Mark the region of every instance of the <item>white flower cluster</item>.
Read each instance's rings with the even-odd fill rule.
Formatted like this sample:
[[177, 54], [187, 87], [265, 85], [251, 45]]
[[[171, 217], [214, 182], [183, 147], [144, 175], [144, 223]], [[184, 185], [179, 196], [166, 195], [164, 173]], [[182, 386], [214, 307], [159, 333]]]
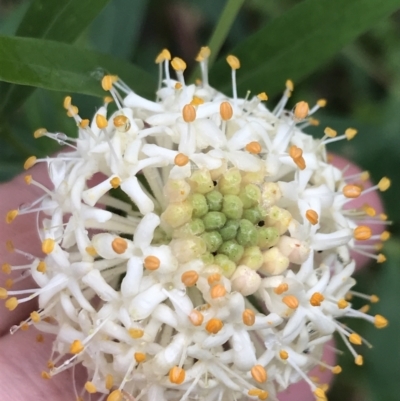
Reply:
[[[276, 394], [299, 380], [307, 380], [318, 401], [325, 399], [324, 385], [314, 383], [306, 373], [317, 364], [339, 374], [341, 366], [329, 366], [321, 360], [323, 345], [338, 331], [360, 366], [362, 359], [351, 344], [359, 345], [365, 340], [336, 320], [344, 316], [367, 319], [379, 328], [386, 326], [386, 319], [353, 309], [348, 297], [355, 282], [351, 276], [356, 266], [350, 255], [351, 249], [383, 261], [384, 255], [375, 256], [370, 240], [385, 239], [387, 232], [375, 237], [367, 223], [380, 220], [371, 207], [346, 210], [347, 202], [374, 189], [386, 190], [391, 182], [385, 177], [373, 189], [362, 189], [366, 174], [344, 177], [343, 172], [329, 163], [324, 145], [339, 139], [352, 139], [357, 132], [350, 128], [341, 136], [327, 127], [323, 139], [314, 139], [301, 130], [316, 121], [310, 116], [326, 102], [320, 99], [311, 109], [306, 102], [298, 102], [292, 111], [284, 110], [294, 86], [288, 81], [282, 98], [272, 112], [263, 105], [267, 94], [237, 98], [235, 78], [241, 63], [234, 55], [226, 58], [232, 70], [233, 94], [232, 99], [210, 87], [207, 75], [208, 48], [202, 48], [198, 56], [203, 81], [186, 86], [183, 73], [187, 65], [164, 50], [155, 61], [160, 65], [160, 85], [155, 102], [139, 97], [115, 76], [106, 75], [101, 84], [111, 95], [90, 122], [80, 118], [68, 96], [63, 104], [79, 128], [78, 139], [40, 129], [35, 132], [36, 137], [46, 136], [70, 147], [71, 151], [41, 160], [31, 157], [25, 164], [26, 170], [38, 162], [46, 162], [54, 188], [43, 188], [43, 196], [33, 204], [7, 213], [7, 222], [24, 213], [40, 212], [39, 233], [45, 258], [33, 257], [25, 267], [40, 288], [17, 292], [0, 288], [0, 294], [9, 309], [37, 296], [40, 308], [24, 323], [56, 335], [48, 378], [81, 362], [90, 374], [83, 393], [101, 393], [109, 401], [128, 399], [154, 401], [276, 399]], [[113, 98], [117, 107], [111, 115], [106, 111]], [[22, 267], [3, 264], [5, 273]], [[29, 174], [26, 183], [42, 186]], [[170, 63], [176, 72], [177, 80], [169, 76]]]

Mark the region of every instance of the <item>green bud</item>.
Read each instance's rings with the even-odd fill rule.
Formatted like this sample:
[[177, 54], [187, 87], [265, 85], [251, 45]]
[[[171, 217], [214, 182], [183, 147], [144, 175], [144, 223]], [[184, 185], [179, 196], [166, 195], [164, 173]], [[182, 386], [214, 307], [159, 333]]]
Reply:
[[238, 169], [236, 168], [232, 168], [225, 172], [219, 180], [218, 185], [218, 187], [221, 193], [225, 195], [228, 194], [238, 195], [240, 192], [241, 175]]
[[205, 195], [207, 202], [210, 211], [220, 211], [222, 208], [223, 195], [218, 191], [217, 190], [213, 190]]
[[292, 216], [290, 212], [275, 205], [268, 209], [267, 215], [265, 219], [266, 226], [271, 226], [277, 228], [280, 234], [284, 234], [287, 230], [292, 219]]
[[201, 257], [202, 262], [207, 266], [208, 265], [210, 265], [214, 263], [214, 255], [210, 254], [212, 253], [205, 252]]
[[240, 222], [239, 229], [236, 237], [237, 241], [240, 245], [247, 246], [252, 246], [256, 245], [258, 241], [258, 237], [257, 228], [249, 220], [243, 219]]
[[232, 261], [225, 255], [221, 254], [218, 254], [218, 255], [214, 257], [214, 263], [220, 266], [222, 271], [223, 275], [228, 278], [232, 276], [236, 269], [236, 264]]
[[224, 241], [230, 240], [235, 238], [237, 234], [237, 231], [239, 227], [239, 220], [228, 220], [223, 228], [219, 231]]
[[223, 199], [222, 211], [226, 216], [229, 219], [239, 219], [242, 217], [243, 209], [243, 204], [240, 198], [236, 195], [225, 195]]
[[192, 204], [193, 210], [193, 217], [201, 217], [205, 215], [208, 211], [208, 205], [205, 196], [199, 193], [196, 193], [191, 196], [190, 200]]
[[204, 224], [202, 220], [198, 218], [195, 218], [190, 221], [182, 226], [173, 231], [173, 237], [176, 238], [184, 238], [188, 236], [197, 236], [203, 233], [205, 230]]
[[179, 227], [191, 220], [192, 213], [193, 209], [191, 203], [187, 200], [182, 202], [176, 203], [170, 203], [162, 214], [161, 217], [167, 224], [173, 228]]
[[245, 210], [244, 210], [242, 218], [249, 220], [253, 225], [257, 224], [259, 221], [263, 220], [262, 215], [260, 209], [256, 207], [257, 208], [252, 208]]
[[218, 248], [222, 245], [223, 241], [221, 235], [216, 231], [212, 231], [210, 232], [206, 232], [201, 235], [201, 237], [205, 242], [207, 247], [207, 251], [210, 252], [216, 252]]
[[278, 229], [273, 227], [261, 227], [257, 229], [258, 233], [258, 241], [257, 245], [262, 249], [264, 249], [268, 248], [277, 244], [280, 238], [280, 235]]
[[219, 212], [214, 212], [214, 211], [206, 214], [203, 218], [203, 222], [206, 230], [209, 231], [213, 230], [217, 230], [221, 228], [225, 225], [226, 221], [226, 217], [223, 213]]
[[263, 263], [263, 255], [261, 251], [258, 246], [256, 246], [246, 247], [243, 256], [240, 261], [240, 265], [245, 265], [250, 268], [250, 269], [255, 270], [259, 269]]
[[228, 240], [223, 243], [218, 250], [219, 253], [222, 254], [226, 255], [229, 259], [236, 263], [242, 258], [244, 251], [244, 247], [241, 245], [236, 242], [238, 241], [232, 240]]
[[189, 182], [191, 186], [193, 191], [198, 193], [205, 194], [213, 190], [214, 189], [214, 185], [209, 171], [207, 170], [194, 170], [189, 180]]
[[243, 207], [246, 209], [258, 205], [261, 199], [261, 191], [259, 187], [257, 185], [253, 184], [248, 184], [241, 190], [240, 195], [239, 195], [243, 203]]

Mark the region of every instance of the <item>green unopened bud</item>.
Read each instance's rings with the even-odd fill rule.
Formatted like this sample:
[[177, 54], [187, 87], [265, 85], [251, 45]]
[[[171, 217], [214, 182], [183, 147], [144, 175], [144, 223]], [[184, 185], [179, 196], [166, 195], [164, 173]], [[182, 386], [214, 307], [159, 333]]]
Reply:
[[188, 236], [197, 236], [201, 234], [205, 231], [205, 227], [203, 222], [200, 218], [195, 218], [190, 221], [182, 226], [174, 230], [173, 235], [174, 238], [184, 238]]
[[253, 184], [248, 184], [241, 190], [240, 195], [239, 195], [243, 203], [243, 207], [246, 209], [250, 208], [254, 206], [258, 205], [261, 199], [261, 191], [259, 187], [257, 185]]
[[182, 202], [169, 204], [164, 212], [161, 217], [167, 224], [173, 228], [179, 227], [191, 220], [193, 208], [190, 202], [186, 200]]
[[271, 227], [261, 227], [259, 228], [258, 229], [258, 241], [257, 245], [262, 249], [266, 249], [277, 244], [280, 238], [279, 232], [277, 228]]
[[223, 195], [218, 191], [217, 190], [213, 190], [205, 195], [207, 202], [210, 211], [219, 211], [222, 209]]
[[242, 217], [243, 209], [243, 204], [240, 198], [236, 195], [225, 195], [223, 199], [223, 202], [222, 211], [226, 216], [229, 219], [239, 219]]
[[205, 215], [208, 211], [208, 205], [205, 196], [199, 193], [194, 193], [190, 198], [191, 203], [193, 208], [193, 217], [201, 217]]
[[252, 208], [245, 210], [244, 210], [242, 218], [249, 220], [252, 224], [256, 224], [263, 220], [263, 217], [259, 208], [255, 207], [257, 208]]
[[238, 241], [232, 240], [228, 240], [223, 243], [218, 250], [219, 253], [222, 254], [226, 255], [229, 259], [236, 263], [241, 259], [244, 253], [244, 247], [241, 245], [236, 242]]
[[225, 277], [230, 278], [235, 271], [236, 267], [236, 264], [227, 257], [227, 256], [223, 254], [219, 254], [214, 257], [214, 263], [220, 266], [222, 273]]
[[263, 255], [261, 251], [258, 246], [256, 246], [246, 247], [243, 256], [240, 261], [240, 265], [245, 265], [251, 269], [256, 270], [262, 266], [263, 262]]
[[205, 194], [213, 190], [214, 189], [214, 185], [209, 171], [207, 170], [194, 170], [189, 180], [189, 182], [191, 186], [193, 191], [198, 193]]
[[241, 175], [237, 168], [231, 168], [223, 174], [218, 183], [218, 187], [221, 193], [225, 195], [230, 194], [237, 195], [240, 193]]
[[201, 256], [201, 259], [205, 266], [206, 266], [210, 265], [214, 263], [214, 255], [208, 252], [207, 252]]
[[284, 234], [287, 230], [292, 219], [292, 216], [290, 212], [277, 206], [273, 206], [268, 209], [267, 215], [265, 219], [265, 224], [270, 227], [274, 227], [278, 229], [279, 234]]
[[277, 201], [281, 198], [282, 194], [280, 188], [278, 184], [272, 182], [268, 182], [263, 185], [262, 189], [261, 202], [262, 206], [266, 209], [276, 204]]
[[169, 201], [170, 202], [181, 202], [185, 200], [188, 196], [190, 192], [190, 185], [184, 180], [175, 180], [169, 179], [166, 184], [164, 188], [164, 194]]
[[202, 238], [193, 236], [185, 239], [174, 239], [170, 242], [169, 246], [170, 246], [173, 254], [177, 259], [181, 263], [185, 263], [191, 261], [200, 257], [206, 252], [206, 244]]
[[226, 217], [223, 213], [219, 212], [208, 212], [203, 218], [203, 222], [207, 231], [217, 230], [221, 228], [225, 225], [226, 221]]
[[237, 242], [241, 245], [246, 246], [253, 246], [257, 244], [258, 242], [258, 234], [257, 229], [249, 220], [243, 219], [240, 222], [239, 229], [236, 238]]
[[221, 235], [216, 231], [212, 231], [210, 232], [206, 232], [201, 235], [201, 238], [205, 241], [208, 253], [209, 252], [216, 252], [223, 242]]
[[230, 240], [235, 238], [236, 237], [239, 226], [239, 220], [228, 220], [225, 225], [221, 230], [220, 228], [220, 233], [224, 241]]
[[266, 169], [262, 168], [261, 169], [255, 172], [248, 172], [242, 175], [242, 184], [246, 185], [250, 183], [251, 184], [262, 184], [266, 175], [265, 170]]

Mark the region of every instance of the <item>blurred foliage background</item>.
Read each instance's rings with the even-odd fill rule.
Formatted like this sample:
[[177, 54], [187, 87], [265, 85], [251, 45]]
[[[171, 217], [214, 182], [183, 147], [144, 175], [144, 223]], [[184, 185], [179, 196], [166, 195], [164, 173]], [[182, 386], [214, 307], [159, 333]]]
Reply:
[[[380, 294], [381, 302], [373, 307], [372, 313], [383, 313], [391, 322], [387, 329], [379, 331], [361, 321], [350, 324], [374, 345], [373, 349], [363, 348], [365, 364], [361, 368], [355, 365], [348, 351], [338, 358], [344, 372], [335, 381], [329, 393], [329, 400], [364, 401], [398, 401], [400, 392], [400, 316], [398, 310], [400, 287], [400, 184], [400, 11], [400, 1], [354, 0], [167, 0], [68, 0], [61, 2], [50, 0], [0, 0], [0, 82], [0, 98], [0, 181], [8, 180], [21, 171], [23, 162], [30, 155], [46, 156], [57, 150], [58, 144], [47, 139], [33, 140], [32, 132], [43, 125], [50, 131], [76, 135], [73, 120], [66, 117], [62, 104], [65, 92], [77, 91], [73, 98], [82, 116], [90, 117], [101, 102], [101, 97], [94, 97], [87, 94], [100, 94], [98, 76], [102, 69], [117, 73], [137, 91], [147, 95], [153, 93], [156, 84], [157, 68], [153, 60], [164, 46], [188, 63], [187, 77], [196, 72], [194, 58], [200, 46], [211, 43], [221, 57], [231, 51], [241, 57], [242, 67], [238, 74], [239, 94], [243, 96], [248, 88], [258, 92], [266, 90], [273, 103], [287, 78], [294, 78], [296, 86], [292, 102], [305, 99], [312, 104], [318, 98], [327, 98], [328, 106], [317, 114], [322, 124], [309, 131], [320, 138], [325, 125], [343, 132], [348, 126], [357, 128], [360, 132], [354, 140], [333, 144], [328, 149], [352, 160], [370, 172], [374, 182], [387, 174], [394, 184], [383, 196], [387, 211], [393, 223], [390, 227], [392, 238], [385, 247], [388, 261], [382, 265], [372, 265], [358, 276], [358, 291]], [[217, 62], [211, 76], [211, 84], [222, 90], [229, 88], [229, 70], [222, 61]], [[14, 36], [39, 38], [34, 42], [10, 41]], [[40, 38], [65, 42], [47, 47]], [[26, 83], [34, 87], [15, 86], [8, 83]], [[116, 60], [91, 51], [113, 56]], [[338, 349], [346, 349], [338, 340]]]

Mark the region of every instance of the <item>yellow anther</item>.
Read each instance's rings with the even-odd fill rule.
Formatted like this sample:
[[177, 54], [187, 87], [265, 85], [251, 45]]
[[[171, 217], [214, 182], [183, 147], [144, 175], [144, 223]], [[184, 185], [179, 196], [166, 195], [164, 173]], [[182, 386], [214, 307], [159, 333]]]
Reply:
[[381, 233], [380, 238], [383, 241], [387, 241], [390, 237], [390, 233], [389, 231], [385, 231]]
[[362, 209], [369, 217], [373, 217], [376, 216], [376, 211], [372, 206], [365, 204], [362, 208]]
[[317, 292], [316, 292], [311, 296], [310, 300], [310, 304], [313, 306], [320, 306], [322, 302], [323, 302], [325, 298], [324, 297], [321, 293]]
[[175, 89], [178, 90], [182, 88], [183, 86], [180, 82], [176, 82], [175, 85]]
[[113, 83], [115, 83], [118, 79], [118, 77], [113, 75], [105, 75], [102, 79], [101, 85], [104, 91], [109, 91], [112, 89]]
[[354, 361], [356, 365], [361, 366], [363, 365], [363, 357], [361, 355], [357, 355]]
[[106, 96], [103, 98], [103, 102], [106, 104], [112, 103], [114, 100], [111, 96]]
[[370, 296], [370, 302], [373, 303], [378, 303], [380, 300], [378, 296], [374, 294]]
[[41, 273], [45, 273], [46, 271], [46, 263], [44, 261], [40, 261], [38, 264], [37, 268], [35, 269]]
[[192, 101], [189, 103], [194, 106], [198, 106], [202, 104], [204, 104], [204, 100], [202, 98], [195, 96], [193, 96]]
[[331, 371], [332, 371], [333, 374], [339, 374], [343, 371], [342, 370], [341, 366], [337, 365], [333, 367]]
[[93, 394], [97, 392], [96, 386], [91, 382], [89, 381], [87, 381], [84, 386], [85, 389], [88, 393]]
[[307, 220], [313, 225], [314, 225], [318, 224], [319, 218], [318, 214], [315, 210], [311, 209], [308, 209], [305, 215]]
[[4, 288], [0, 287], [0, 299], [7, 299], [8, 295], [8, 291]]
[[250, 309], [245, 309], [242, 314], [242, 319], [243, 323], [247, 326], [251, 326], [254, 325], [255, 321], [255, 313]]
[[248, 391], [248, 395], [251, 396], [259, 396], [262, 392], [262, 390], [257, 388], [253, 388], [249, 390]]
[[42, 243], [42, 252], [46, 254], [50, 254], [54, 249], [56, 243], [54, 239], [50, 238], [46, 238]]
[[67, 116], [72, 117], [73, 117], [79, 113], [79, 110], [77, 106], [71, 106], [67, 112]]
[[79, 127], [83, 129], [87, 128], [89, 126], [90, 122], [90, 120], [88, 119], [82, 119], [80, 123], [79, 122]]
[[249, 143], [245, 146], [246, 151], [253, 154], [257, 154], [261, 153], [262, 149], [262, 148], [259, 142], [255, 141], [253, 141]]
[[277, 294], [280, 295], [285, 292], [288, 291], [289, 287], [287, 283], [282, 283], [275, 287], [273, 291]]
[[381, 315], [377, 314], [379, 315], [375, 315], [374, 319], [374, 323], [375, 327], [379, 329], [384, 328], [388, 325], [388, 320]]
[[260, 394], [258, 395], [258, 399], [263, 401], [267, 399], [269, 395], [270, 394], [266, 391], [265, 390], [261, 390]]
[[187, 287], [191, 287], [195, 285], [197, 283], [199, 276], [197, 272], [193, 270], [189, 270], [191, 271], [186, 271], [186, 272], [182, 274], [181, 279], [182, 283]]
[[179, 153], [175, 156], [174, 161], [175, 165], [179, 166], [180, 167], [187, 165], [189, 162], [189, 157], [186, 155], [182, 153]]
[[96, 114], [96, 119], [95, 117], [96, 124], [98, 128], [103, 129], [107, 127], [108, 126], [108, 122], [105, 116], [104, 116], [100, 114]]
[[205, 328], [206, 328], [207, 332], [208, 332], [211, 334], [216, 334], [222, 329], [224, 324], [223, 323], [221, 320], [214, 318], [208, 321]]
[[12, 269], [11, 265], [7, 263], [3, 263], [1, 268], [3, 273], [7, 274], [11, 274]]
[[45, 371], [42, 371], [41, 373], [41, 377], [46, 380], [52, 379], [51, 378], [51, 377], [49, 373]]
[[160, 263], [161, 263], [159, 258], [155, 256], [150, 256], [152, 255], [148, 256], [144, 259], [144, 266], [147, 270], [151, 270], [152, 271], [156, 270], [160, 267]]
[[377, 255], [377, 263], [384, 263], [387, 259], [384, 254], [381, 253]]
[[238, 58], [236, 56], [232, 55], [228, 55], [226, 58], [226, 60], [230, 67], [234, 70], [236, 70], [240, 68], [240, 62]]
[[185, 370], [177, 366], [175, 366], [169, 370], [169, 379], [171, 383], [177, 384], [181, 384], [184, 382], [186, 374], [185, 375]]
[[140, 363], [145, 361], [146, 359], [146, 354], [140, 352], [136, 352], [134, 355], [134, 357], [137, 363]]
[[25, 331], [29, 330], [29, 324], [26, 322], [21, 322], [20, 327], [21, 331]]
[[7, 240], [9, 241], [6, 241], [6, 245], [5, 243], [7, 251], [12, 253], [13, 251], [14, 253], [15, 249], [13, 242], [11, 240]]
[[34, 138], [37, 139], [44, 136], [47, 132], [48, 132], [46, 128], [40, 128], [36, 130], [35, 130], [33, 134]]
[[110, 180], [110, 185], [115, 189], [119, 187], [121, 183], [121, 179], [119, 177], [115, 177]]
[[203, 46], [205, 47], [201, 47], [199, 52], [195, 59], [197, 62], [201, 62], [210, 57], [211, 52], [210, 48], [207, 46]]
[[226, 288], [221, 284], [217, 284], [213, 286], [210, 291], [211, 298], [215, 299], [218, 298], [224, 297], [226, 294]]
[[25, 170], [27, 170], [34, 166], [37, 160], [36, 156], [32, 156], [30, 157], [25, 161], [24, 166], [23, 166]]
[[105, 380], [105, 386], [107, 390], [111, 390], [111, 387], [112, 389], [114, 383], [114, 379], [112, 375], [111, 374], [107, 374]]
[[317, 105], [320, 107], [325, 107], [327, 103], [327, 100], [325, 99], [320, 99], [317, 101]]
[[314, 395], [318, 398], [324, 400], [326, 400], [326, 396], [325, 391], [321, 388], [316, 388], [315, 392], [314, 390]]
[[383, 192], [390, 188], [391, 183], [390, 179], [386, 177], [384, 177], [379, 181], [378, 186], [379, 190]]
[[289, 156], [293, 159], [297, 159], [301, 157], [302, 157], [303, 153], [302, 149], [301, 149], [294, 145], [292, 145], [289, 149]]
[[349, 337], [349, 341], [353, 344], [357, 345], [361, 345], [362, 343], [362, 338], [356, 333], [351, 333]]
[[184, 121], [188, 123], [193, 122], [196, 118], [196, 111], [193, 105], [189, 104], [186, 104], [188, 105], [185, 105], [182, 111], [182, 116]]
[[159, 64], [165, 61], [166, 60], [171, 60], [171, 55], [168, 49], [163, 49], [158, 55], [155, 60], [155, 63], [158, 64]]
[[128, 331], [129, 335], [134, 339], [138, 339], [143, 337], [144, 333], [145, 332], [141, 329], [135, 328], [130, 328]]
[[221, 280], [221, 274], [217, 273], [215, 273], [208, 276], [207, 280], [209, 285], [211, 285]]
[[254, 365], [251, 370], [250, 372], [254, 380], [258, 382], [259, 383], [264, 383], [267, 379], [267, 373], [263, 366], [259, 365]]
[[280, 358], [284, 360], [287, 360], [289, 356], [288, 352], [284, 350], [281, 350], [279, 353]]
[[311, 117], [311, 118], [308, 119], [308, 123], [312, 126], [319, 126], [320, 122], [319, 120]]
[[203, 323], [204, 317], [202, 313], [194, 309], [188, 316], [191, 323], [195, 326], [199, 326]]
[[36, 342], [40, 343], [44, 342], [44, 336], [42, 334], [38, 334], [36, 337]]
[[63, 103], [63, 107], [67, 110], [71, 107], [71, 100], [72, 102], [71, 96], [66, 96], [64, 99]]
[[356, 135], [358, 131], [357, 130], [352, 128], [349, 128], [345, 130], [345, 135], [347, 139], [348, 140], [349, 140], [353, 139]]
[[299, 101], [295, 106], [294, 111], [294, 115], [296, 119], [301, 120], [307, 117], [307, 116], [309, 112], [309, 107], [308, 103], [304, 101]]
[[362, 241], [370, 239], [372, 235], [372, 231], [370, 227], [366, 226], [359, 226], [355, 228], [353, 233], [354, 237], [356, 240], [360, 240]]
[[10, 210], [6, 215], [6, 223], [9, 224], [17, 217], [19, 212], [18, 211], [17, 209], [13, 209], [15, 210]]
[[7, 289], [11, 289], [14, 283], [12, 279], [10, 278], [5, 281], [5, 286]]
[[300, 168], [298, 169], [304, 170], [306, 168], [306, 164], [304, 158], [302, 157], [298, 157], [300, 158], [294, 159], [293, 160], [298, 167]]
[[365, 171], [360, 174], [360, 179], [365, 182], [366, 181], [370, 178], [370, 175], [368, 171]]
[[382, 212], [379, 216], [380, 220], [385, 221], [389, 218], [388, 217], [387, 214], [383, 213]]
[[266, 101], [268, 100], [268, 96], [267, 96], [266, 92], [262, 92], [257, 95], [258, 99], [260, 99], [262, 101]]
[[130, 124], [128, 117], [127, 117], [123, 115], [116, 115], [118, 116], [114, 117], [113, 122], [114, 126], [118, 128], [126, 128], [128, 124], [129, 126]]
[[326, 127], [324, 131], [324, 134], [329, 137], [332, 138], [336, 137], [337, 135], [337, 131], [329, 127]]
[[70, 346], [70, 348], [69, 350], [71, 354], [77, 354], [81, 353], [84, 349], [84, 347], [81, 341], [79, 340], [74, 340]]
[[18, 299], [15, 297], [10, 297], [5, 303], [6, 308], [10, 311], [13, 311], [18, 305]]
[[178, 57], [174, 57], [171, 62], [171, 65], [175, 71], [184, 71], [186, 68], [187, 67], [185, 61]]
[[338, 308], [341, 309], [345, 309], [349, 304], [345, 299], [340, 299], [337, 303]]
[[111, 246], [112, 246], [113, 251], [118, 254], [123, 254], [126, 250], [128, 246], [128, 242], [124, 239], [120, 237], [116, 237], [112, 242]]
[[233, 115], [233, 111], [232, 107], [230, 103], [226, 101], [225, 101], [220, 104], [220, 113], [222, 120], [226, 121], [231, 119]]
[[288, 91], [293, 92], [294, 88], [294, 86], [293, 81], [289, 79], [289, 80], [286, 81], [285, 85], [287, 90], [290, 90]]
[[291, 309], [295, 309], [299, 306], [299, 302], [297, 298], [293, 295], [287, 295], [282, 298], [282, 302], [286, 305]]
[[123, 399], [121, 390], [117, 390], [119, 389], [112, 391], [108, 396], [106, 401], [122, 401], [122, 399]]
[[32, 313], [31, 311], [30, 317], [33, 322], [36, 323], [40, 322], [41, 318], [39, 313], [37, 311], [33, 311]]
[[28, 185], [30, 185], [32, 181], [32, 175], [26, 175], [24, 178], [25, 183]]

